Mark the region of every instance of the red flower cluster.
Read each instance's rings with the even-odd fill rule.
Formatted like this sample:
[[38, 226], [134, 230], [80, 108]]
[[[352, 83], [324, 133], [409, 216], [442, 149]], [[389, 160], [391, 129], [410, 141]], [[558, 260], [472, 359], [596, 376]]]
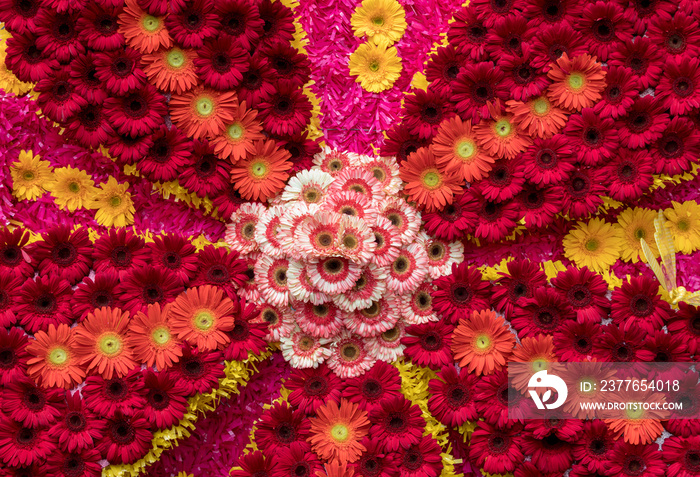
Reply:
[[238, 0], [216, 2], [197, 0], [170, 2], [163, 0], [96, 1], [1, 0], [0, 20], [13, 35], [7, 42], [7, 67], [21, 80], [36, 83], [37, 99], [45, 115], [65, 128], [64, 136], [86, 147], [105, 146], [120, 165], [135, 164], [142, 175], [154, 182], [177, 180], [194, 195], [211, 198], [224, 218], [234, 210], [236, 192], [247, 198], [233, 170], [251, 168], [249, 162], [260, 155], [283, 161], [275, 171], [281, 174], [311, 167], [311, 157], [321, 149], [305, 132], [311, 116], [311, 103], [302, 90], [310, 75], [309, 60], [291, 45], [294, 30], [292, 11], [279, 2]]
[[[605, 196], [632, 205], [652, 186], [654, 174], [676, 175], [689, 171], [700, 155], [700, 134], [697, 130], [700, 101], [700, 61], [696, 58], [700, 45], [698, 9], [683, 2], [654, 2], [600, 1], [583, 3], [566, 0], [520, 0], [500, 2], [476, 1], [457, 13], [448, 33], [449, 45], [438, 48], [427, 66], [428, 89], [406, 96], [402, 122], [390, 131], [381, 153], [399, 156], [403, 178], [438, 170], [445, 182], [456, 176], [471, 187], [446, 206], [441, 198], [412, 197], [430, 213], [425, 215], [426, 229], [436, 237], [452, 239], [470, 234], [481, 240], [498, 241], [510, 235], [522, 218], [529, 229], [550, 226], [558, 213], [576, 220], [595, 214]], [[422, 186], [427, 194], [438, 191], [434, 180]]]
[[43, 469], [49, 475], [100, 476], [102, 458], [113, 464], [132, 463], [150, 451], [153, 432], [175, 426], [186, 413], [188, 397], [214, 390], [225, 375], [223, 359], [239, 360], [265, 349], [266, 324], [259, 321], [255, 307], [238, 298], [235, 291], [246, 279], [246, 267], [235, 252], [209, 246], [198, 252], [186, 237], [175, 235], [156, 236], [150, 244], [125, 229], [110, 231], [92, 243], [86, 229], [58, 226], [45, 233], [39, 240], [30, 243], [27, 231], [0, 229], [0, 460], [8, 471], [36, 476], [33, 469]]

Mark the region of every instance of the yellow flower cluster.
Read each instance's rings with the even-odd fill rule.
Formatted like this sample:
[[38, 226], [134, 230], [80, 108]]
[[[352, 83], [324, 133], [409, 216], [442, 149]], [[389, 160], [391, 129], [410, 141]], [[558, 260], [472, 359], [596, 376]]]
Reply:
[[21, 151], [17, 160], [11, 165], [10, 170], [13, 183], [13, 196], [20, 200], [34, 200], [49, 192], [58, 206], [71, 212], [84, 208], [96, 210], [95, 217], [98, 224], [110, 227], [123, 227], [133, 223], [135, 209], [128, 188], [128, 183], [118, 183], [115, 178], [110, 176], [106, 182], [101, 184], [99, 188], [95, 187], [92, 177], [84, 171], [69, 166], [53, 169], [48, 161], [44, 161], [30, 151]]
[[355, 36], [362, 37], [367, 37], [368, 41], [362, 44], [350, 55], [349, 62], [350, 76], [357, 76], [356, 80], [367, 91], [377, 93], [391, 88], [400, 75], [401, 71], [401, 60], [398, 56], [396, 48], [391, 45], [402, 37], [406, 29], [405, 12], [402, 6], [395, 0], [364, 0], [352, 16], [351, 21]]

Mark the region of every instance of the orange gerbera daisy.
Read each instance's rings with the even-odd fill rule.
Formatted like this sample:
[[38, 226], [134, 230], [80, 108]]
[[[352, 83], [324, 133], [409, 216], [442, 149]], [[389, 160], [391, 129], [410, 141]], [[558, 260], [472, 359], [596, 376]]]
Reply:
[[549, 364], [558, 360], [554, 351], [553, 336], [549, 335], [539, 335], [536, 337], [526, 337], [521, 340], [520, 345], [517, 345], [512, 354], [511, 361], [525, 363], [531, 363], [532, 367], [531, 371], [528, 376], [519, 372], [513, 381], [514, 387], [519, 390], [527, 388], [528, 383], [530, 376], [536, 372], [549, 369]]
[[197, 139], [205, 137], [215, 137], [224, 131], [225, 125], [230, 123], [233, 119], [238, 107], [238, 101], [234, 92], [219, 92], [209, 88], [199, 87], [179, 95], [174, 95], [169, 104], [172, 121], [189, 136]]
[[454, 194], [460, 191], [461, 179], [455, 174], [447, 173], [437, 165], [435, 155], [427, 148], [421, 148], [408, 156], [400, 171], [400, 177], [406, 184], [404, 188], [410, 200], [415, 202], [429, 212], [441, 210], [447, 205], [453, 202]]
[[164, 17], [157, 17], [149, 14], [140, 8], [136, 0], [126, 0], [126, 4], [122, 13], [118, 19], [119, 27], [119, 31], [125, 38], [127, 44], [131, 47], [143, 53], [150, 53], [161, 48], [169, 48], [173, 43], [164, 22]]
[[602, 93], [606, 86], [605, 79], [606, 71], [602, 67], [600, 63], [596, 62], [596, 58], [586, 54], [582, 54], [570, 59], [566, 52], [554, 63], [549, 71], [548, 76], [552, 82], [548, 90], [548, 96], [555, 105], [570, 110], [579, 111], [585, 108], [591, 107], [602, 98]]
[[196, 86], [197, 82], [197, 75], [193, 60], [197, 57], [196, 53], [192, 50], [188, 50], [177, 47], [159, 50], [152, 54], [146, 54], [142, 56], [143, 70], [151, 82], [160, 90], [167, 93], [182, 94]]
[[253, 151], [244, 158], [238, 161], [230, 171], [231, 180], [234, 184], [234, 188], [238, 191], [243, 199], [265, 201], [279, 193], [284, 187], [289, 176], [288, 172], [292, 165], [288, 160], [290, 156], [289, 152], [283, 149], [278, 149], [274, 140], [266, 140], [253, 142]]
[[[625, 441], [633, 445], [648, 444], [656, 440], [662, 433], [664, 429], [660, 421], [669, 418], [669, 411], [650, 409], [643, 409], [641, 405], [614, 412], [624, 413], [626, 418], [610, 419], [603, 420], [614, 434], [614, 438], [619, 439], [622, 435]], [[643, 392], [630, 390], [618, 393], [610, 398], [615, 403], [657, 403], [662, 404], [665, 400], [665, 395], [649, 390]]]
[[33, 357], [28, 360], [28, 374], [43, 387], [57, 387], [69, 389], [82, 382], [85, 377], [85, 372], [77, 365], [77, 358], [74, 351], [74, 338], [70, 327], [66, 324], [59, 324], [57, 328], [54, 324], [50, 324], [47, 332], [39, 331], [34, 335], [34, 339], [30, 340], [26, 350]]
[[546, 96], [541, 96], [525, 102], [511, 100], [507, 101], [507, 111], [513, 115], [513, 120], [519, 128], [530, 136], [536, 136], [544, 139], [548, 138], [562, 130], [567, 121], [567, 115], [565, 111], [553, 105]]
[[361, 443], [362, 438], [367, 435], [370, 425], [366, 412], [359, 409], [358, 405], [342, 398], [339, 404], [331, 400], [316, 410], [317, 417], [310, 418], [311, 424], [309, 442], [316, 453], [323, 459], [343, 464], [355, 462], [366, 449]]
[[499, 158], [513, 159], [521, 152], [531, 145], [532, 140], [529, 136], [522, 134], [512, 115], [503, 113], [500, 102], [496, 101], [496, 103], [487, 105], [492, 119], [484, 119], [474, 127], [477, 140], [486, 153]]
[[514, 336], [510, 331], [503, 318], [489, 310], [483, 310], [479, 312], [474, 312], [469, 320], [462, 318], [453, 333], [451, 346], [456, 361], [460, 367], [466, 367], [469, 372], [475, 371], [479, 375], [489, 375], [502, 368], [506, 363], [507, 359], [512, 353], [515, 342]]
[[462, 121], [460, 117], [456, 116], [448, 120], [442, 122], [434, 139], [431, 148], [439, 167], [445, 170], [456, 171], [461, 181], [465, 180], [470, 182], [479, 180], [488, 174], [491, 169], [490, 164], [495, 163], [495, 158], [485, 153], [477, 143], [470, 120]]
[[119, 377], [125, 376], [132, 369], [138, 365], [133, 359], [133, 355], [130, 343], [126, 336], [126, 332], [129, 325], [129, 313], [116, 308], [105, 307], [88, 314], [86, 319], [74, 329], [75, 343], [75, 351], [82, 364], [87, 366], [87, 371], [95, 370], [105, 379], [110, 379], [115, 375]]
[[180, 341], [175, 337], [169, 321], [170, 311], [170, 303], [161, 309], [160, 303], [148, 305], [146, 313], [140, 312], [133, 317], [129, 326], [128, 338], [132, 345], [135, 358], [150, 367], [154, 365], [160, 370], [168, 368], [177, 363], [182, 355]]
[[260, 122], [255, 119], [258, 113], [253, 109], [246, 109], [246, 102], [242, 100], [231, 122], [225, 125], [224, 132], [211, 141], [215, 152], [220, 158], [229, 160], [233, 164], [250, 153], [254, 152], [254, 141], [258, 141], [265, 138], [261, 133], [262, 129]]
[[202, 350], [213, 350], [230, 342], [230, 339], [225, 332], [234, 329], [234, 302], [226, 296], [222, 290], [209, 285], [189, 289], [178, 296], [172, 304], [170, 311], [170, 320], [172, 328], [179, 338]]

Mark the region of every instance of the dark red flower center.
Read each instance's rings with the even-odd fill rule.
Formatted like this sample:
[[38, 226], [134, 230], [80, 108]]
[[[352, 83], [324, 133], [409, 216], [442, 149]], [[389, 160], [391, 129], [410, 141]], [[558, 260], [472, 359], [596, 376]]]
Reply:
[[25, 18], [30, 18], [34, 17], [37, 13], [39, 9], [39, 2], [33, 2], [29, 0], [20, 0], [13, 3], [13, 9], [16, 13]]
[[41, 314], [50, 314], [54, 312], [57, 306], [57, 302], [55, 297], [52, 293], [45, 292], [36, 297], [33, 302], [34, 306], [34, 312]]
[[513, 0], [490, 0], [490, 4], [491, 8], [495, 13], [504, 14], [510, 12], [513, 6]]
[[263, 78], [259, 71], [251, 68], [248, 72], [243, 75], [242, 83], [245, 88], [249, 90], [257, 90], [262, 86], [263, 82]]
[[422, 454], [420, 450], [417, 446], [412, 446], [404, 453], [403, 460], [403, 467], [411, 471], [415, 471], [421, 468], [423, 464], [424, 460]]
[[135, 64], [133, 60], [127, 57], [116, 57], [113, 62], [111, 69], [114, 75], [123, 78], [131, 74], [135, 66]]
[[552, 432], [545, 437], [541, 440], [542, 446], [545, 450], [550, 452], [554, 451], [555, 452], [560, 449], [567, 444], [562, 440], [554, 433]]
[[606, 443], [605, 439], [601, 438], [594, 438], [589, 442], [587, 446], [589, 453], [597, 456], [601, 456], [607, 453], [608, 449], [607, 443]]
[[90, 298], [90, 302], [93, 308], [97, 308], [110, 307], [113, 305], [114, 301], [113, 297], [110, 291], [106, 290], [95, 290], [92, 294]]
[[164, 267], [175, 270], [179, 269], [181, 265], [181, 258], [179, 254], [173, 251], [163, 253], [162, 260], [161, 262]]
[[471, 25], [467, 28], [467, 37], [474, 43], [479, 43], [484, 42], [487, 34], [487, 29], [480, 23], [476, 23]]
[[315, 376], [306, 379], [304, 383], [304, 390], [307, 395], [312, 396], [324, 396], [327, 392], [329, 386], [328, 381], [325, 377], [321, 376]]
[[0, 311], [1, 311], [9, 307], [10, 303], [10, 297], [6, 291], [1, 289], [0, 290]]
[[426, 350], [431, 351], [435, 351], [441, 349], [443, 342], [443, 338], [437, 332], [433, 331], [429, 331], [420, 337], [421, 346]]
[[447, 403], [450, 408], [454, 410], [460, 408], [466, 404], [469, 400], [470, 396], [470, 391], [468, 387], [463, 384], [459, 383], [454, 383], [449, 386], [445, 392], [447, 399]]
[[668, 362], [672, 361], [672, 353], [668, 350], [657, 350], [657, 351], [654, 357], [654, 361], [657, 362]]
[[496, 187], [503, 188], [509, 185], [512, 181], [513, 177], [510, 171], [507, 166], [503, 165], [496, 165], [492, 170], [490, 174], [488, 175], [487, 180], [490, 184]]
[[52, 261], [56, 264], [62, 267], [67, 267], [73, 264], [76, 260], [78, 255], [76, 249], [74, 245], [68, 242], [56, 244], [52, 250]]
[[570, 288], [570, 289], [567, 293], [567, 298], [571, 305], [576, 308], [583, 308], [587, 307], [591, 304], [592, 300], [592, 295], [589, 289], [584, 285], [580, 284], [576, 284]]
[[104, 394], [106, 398], [115, 401], [122, 401], [128, 396], [129, 392], [129, 388], [127, 383], [123, 379], [119, 378], [113, 378], [113, 379], [105, 381], [104, 386]]
[[33, 412], [37, 412], [43, 410], [46, 404], [46, 399], [44, 393], [37, 388], [30, 388], [25, 391], [23, 398], [24, 405]]
[[210, 267], [207, 271], [207, 277], [210, 282], [217, 284], [223, 284], [229, 281], [229, 273], [227, 268], [223, 265], [215, 264]]
[[57, 41], [63, 43], [71, 41], [76, 37], [77, 33], [74, 22], [69, 15], [58, 15], [52, 25], [53, 38]]
[[614, 346], [612, 350], [613, 360], [616, 361], [625, 362], [629, 361], [633, 358], [634, 354], [633, 350], [628, 344], [623, 342], [624, 343], [618, 343]]
[[487, 442], [489, 450], [492, 454], [503, 454], [507, 452], [510, 446], [510, 438], [507, 436], [499, 434], [494, 434], [489, 437]]
[[630, 162], [625, 162], [620, 164], [619, 164], [617, 168], [618, 176], [624, 182], [631, 183], [635, 182], [638, 177], [638, 172], [635, 164]]
[[659, 141], [658, 145], [658, 149], [664, 157], [669, 158], [673, 158], [677, 157], [682, 156], [684, 148], [683, 140], [679, 136], [674, 133], [670, 133], [664, 135]]
[[557, 154], [554, 150], [550, 149], [542, 149], [537, 152], [535, 159], [538, 168], [546, 170], [552, 169], [556, 167], [558, 162], [558, 158]]
[[147, 397], [149, 404], [153, 409], [160, 410], [167, 408], [170, 402], [170, 398], [166, 391], [159, 389], [151, 389], [149, 392]]
[[602, 131], [597, 128], [593, 127], [588, 127], [584, 130], [583, 137], [583, 141], [586, 146], [590, 148], [597, 148], [601, 146], [603, 137]]
[[110, 427], [110, 431], [111, 437], [113, 441], [120, 445], [127, 445], [133, 442], [135, 438], [135, 431], [131, 424], [128, 420], [124, 419], [120, 419], [112, 423]]
[[645, 317], [651, 314], [654, 310], [654, 304], [652, 300], [649, 296], [642, 294], [638, 294], [633, 297], [630, 301], [630, 307], [634, 315], [640, 317]]
[[544, 190], [534, 188], [530, 188], [529, 190], [525, 191], [522, 202], [527, 209], [536, 210], [541, 208], [545, 202]]
[[560, 1], [556, 0], [551, 0], [543, 3], [542, 8], [542, 14], [546, 22], [553, 23], [557, 22], [563, 15], [563, 9]]
[[368, 400], [373, 401], [383, 396], [384, 390], [382, 383], [378, 380], [370, 377], [364, 380], [361, 385], [361, 391], [364, 398]]
[[688, 472], [695, 473], [700, 473], [700, 451], [695, 449], [691, 449], [686, 452], [684, 458], [685, 468]]
[[22, 56], [25, 61], [30, 64], [34, 64], [39, 63], [42, 59], [42, 52], [36, 45], [32, 44], [24, 48]]
[[98, 32], [105, 36], [109, 36], [118, 32], [117, 27], [118, 25], [116, 19], [112, 17], [105, 14], [100, 16], [96, 17], [94, 24]]
[[460, 70], [460, 67], [458, 63], [447, 63], [443, 68], [443, 78], [448, 82], [449, 82], [457, 78]]
[[439, 124], [443, 117], [442, 110], [442, 106], [436, 103], [428, 102], [422, 106], [420, 113], [421, 119], [425, 122], [432, 124]]
[[526, 84], [530, 82], [535, 79], [535, 70], [527, 64], [521, 64], [514, 68], [513, 73], [513, 77], [516, 84]]
[[666, 33], [665, 44], [668, 51], [672, 54], [681, 54], [686, 48], [686, 42], [685, 37], [681, 31], [675, 30]]
[[638, 134], [645, 131], [651, 124], [651, 118], [650, 114], [644, 111], [632, 111], [627, 120], [627, 125], [629, 129], [633, 132]]
[[292, 423], [288, 422], [282, 422], [274, 429], [277, 440], [282, 443], [290, 443], [295, 441], [296, 437], [296, 431]]
[[406, 417], [400, 413], [389, 413], [385, 419], [385, 427], [388, 432], [394, 434], [399, 434], [405, 431], [407, 427]]
[[275, 102], [273, 106], [274, 113], [278, 116], [283, 117], [287, 117], [293, 115], [295, 107], [295, 103], [293, 98], [289, 96], [284, 95], [278, 97]]
[[271, 64], [274, 65], [274, 68], [280, 76], [287, 76], [291, 75], [294, 71], [294, 63], [287, 58], [283, 56], [276, 56], [270, 59]]
[[79, 121], [84, 128], [89, 131], [93, 131], [100, 127], [102, 118], [100, 107], [95, 105], [90, 104], [82, 109], [78, 116]]
[[305, 477], [310, 475], [310, 465], [303, 461], [298, 462], [291, 467], [291, 477]]
[[545, 331], [551, 331], [555, 330], [558, 326], [560, 321], [560, 317], [558, 311], [553, 308], [547, 307], [545, 308], [541, 308], [535, 311], [533, 315], [533, 321], [536, 326], [541, 330]]
[[513, 303], [517, 302], [518, 299], [524, 297], [529, 297], [533, 294], [531, 288], [528, 283], [520, 280], [511, 280], [508, 287], [509, 293], [509, 300]]
[[615, 40], [615, 27], [612, 21], [606, 18], [602, 18], [595, 21], [592, 26], [592, 32], [596, 40], [600, 42], [609, 42]]
[[13, 245], [8, 245], [1, 249], [0, 259], [3, 266], [10, 268], [17, 266], [20, 262], [22, 258], [22, 253], [20, 247]]
[[646, 465], [644, 461], [640, 456], [633, 455], [627, 457], [624, 464], [623, 469], [624, 473], [627, 475], [635, 476], [643, 474], [646, 468]]
[[198, 379], [205, 373], [206, 369], [205, 363], [201, 359], [197, 357], [191, 357], [185, 359], [181, 361], [181, 369], [184, 376], [188, 379]]
[[124, 110], [125, 114], [131, 118], [135, 119], [139, 119], [144, 117], [149, 111], [148, 105], [148, 101], [139, 94], [135, 93], [128, 96], [123, 100]]
[[381, 460], [377, 456], [373, 455], [364, 455], [359, 462], [359, 466], [361, 471], [361, 475], [366, 476], [378, 476], [382, 474], [383, 467]]
[[490, 222], [494, 222], [501, 217], [502, 208], [502, 204], [491, 201], [485, 201], [483, 205], [480, 210], [480, 217]]
[[204, 25], [204, 19], [202, 13], [198, 11], [194, 10], [191, 10], [183, 12], [182, 17], [182, 24], [184, 28], [193, 32], [196, 32], [201, 29]]
[[157, 139], [149, 149], [149, 157], [155, 161], [161, 164], [166, 163], [170, 159], [172, 154], [172, 150], [171, 146], [169, 142], [166, 138]]
[[483, 81], [485, 82], [478, 82], [473, 85], [471, 89], [471, 96], [473, 101], [477, 103], [484, 104], [490, 101], [494, 98], [494, 91], [492, 86], [490, 83]]
[[22, 447], [31, 447], [34, 443], [37, 436], [36, 432], [32, 429], [27, 427], [20, 428], [15, 437], [15, 440], [18, 445]]
[[65, 423], [67, 428], [72, 432], [79, 432], [83, 430], [86, 426], [87, 422], [84, 415], [80, 412], [76, 411], [72, 411], [65, 415]]
[[16, 352], [13, 348], [0, 348], [0, 369], [13, 369], [17, 363], [18, 360]]
[[697, 313], [689, 319], [688, 324], [688, 329], [692, 334], [700, 336], [700, 313]]
[[471, 288], [468, 283], [458, 282], [451, 285], [450, 291], [451, 301], [459, 305], [460, 306], [464, 306], [469, 304], [473, 296], [473, 292]]
[[245, 30], [246, 24], [246, 20], [245, 16], [242, 12], [236, 11], [232, 11], [222, 17], [221, 23], [224, 29], [224, 32], [232, 36], [238, 36], [242, 34]]
[[157, 283], [148, 283], [143, 285], [142, 297], [145, 303], [150, 304], [162, 301], [164, 297], [164, 293], [161, 286]]
[[615, 104], [619, 103], [623, 98], [621, 85], [617, 84], [609, 84], [606, 90], [606, 100], [608, 103]]
[[81, 457], [77, 454], [70, 454], [64, 461], [62, 468], [63, 474], [67, 477], [80, 477], [84, 475], [85, 468], [85, 464]]
[[569, 52], [567, 46], [560, 43], [554, 43], [549, 45], [548, 52], [548, 56], [551, 61], [555, 61], [559, 59], [563, 54]]
[[408, 139], [402, 143], [399, 148], [398, 156], [401, 161], [407, 160], [408, 156], [416, 152], [419, 148], [423, 146], [419, 141], [412, 139]]
[[236, 320], [234, 327], [230, 333], [232, 340], [237, 341], [245, 341], [249, 337], [250, 333], [250, 328], [247, 322], [240, 320]]
[[637, 75], [643, 75], [647, 68], [648, 63], [645, 57], [638, 53], [631, 53], [626, 60], [625, 66], [633, 70]]
[[211, 62], [212, 66], [214, 70], [221, 74], [229, 72], [231, 70], [232, 64], [231, 60], [227, 54], [223, 51], [217, 51], [212, 55]]
[[217, 159], [215, 155], [209, 154], [205, 154], [198, 159], [196, 163], [194, 168], [199, 180], [206, 180], [210, 178], [216, 172], [217, 168]]
[[57, 102], [62, 103], [67, 101], [70, 97], [73, 90], [73, 86], [67, 81], [57, 81], [52, 88], [52, 93], [53, 97]]
[[505, 48], [509, 51], [513, 53], [517, 53], [521, 50], [522, 40], [519, 34], [515, 33], [508, 33], [503, 40], [503, 44]]
[[682, 97], [686, 97], [692, 94], [694, 89], [693, 81], [687, 77], [679, 77], [674, 80], [672, 86], [674, 93], [678, 96]]
[[593, 344], [591, 338], [587, 336], [578, 336], [573, 343], [574, 348], [578, 353], [583, 354], [588, 354], [592, 349]]
[[574, 199], [583, 198], [589, 193], [591, 185], [590, 178], [586, 175], [579, 172], [575, 172], [571, 177], [568, 182], [567, 186], [569, 193]]

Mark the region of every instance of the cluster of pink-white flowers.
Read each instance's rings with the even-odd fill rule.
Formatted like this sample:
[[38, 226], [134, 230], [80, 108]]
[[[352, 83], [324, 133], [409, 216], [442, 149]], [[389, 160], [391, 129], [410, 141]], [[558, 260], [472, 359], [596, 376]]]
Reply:
[[233, 213], [227, 229], [226, 242], [248, 262], [250, 279], [238, 293], [259, 305], [261, 319], [269, 324], [268, 342], [280, 341], [284, 358], [295, 368], [312, 368], [324, 362], [341, 377], [355, 376], [370, 368], [376, 360], [393, 361], [403, 354], [402, 340], [406, 326], [438, 320], [431, 307], [430, 280], [450, 273], [452, 264], [462, 262], [464, 248], [462, 242], [449, 242], [431, 237], [421, 230], [421, 215], [400, 194], [402, 186], [395, 157], [372, 157], [326, 149], [314, 157], [314, 168], [300, 172], [290, 179], [284, 190], [268, 204], [246, 203]]

